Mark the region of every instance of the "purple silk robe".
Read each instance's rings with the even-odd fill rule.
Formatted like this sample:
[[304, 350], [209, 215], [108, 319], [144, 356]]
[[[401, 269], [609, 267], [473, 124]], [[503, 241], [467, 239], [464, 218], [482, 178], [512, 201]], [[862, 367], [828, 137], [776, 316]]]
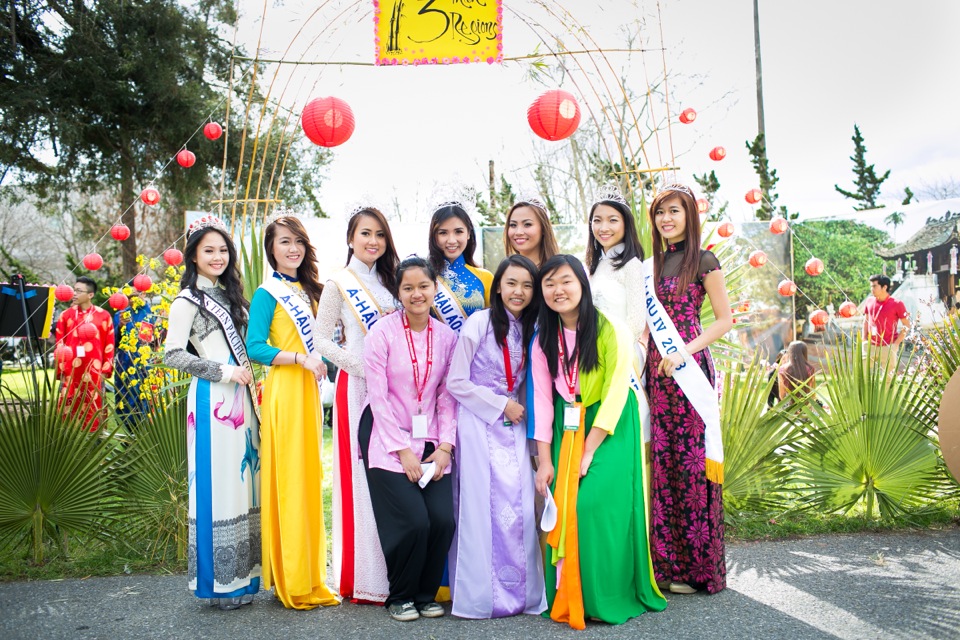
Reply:
[[449, 555], [450, 583], [454, 615], [466, 618], [496, 618], [524, 613], [539, 614], [546, 609], [543, 569], [534, 506], [534, 474], [527, 442], [525, 422], [505, 427], [503, 412], [509, 396], [515, 400], [524, 374], [521, 325], [508, 313], [510, 327], [507, 340], [513, 374], [516, 378], [513, 393], [508, 393], [502, 346], [496, 344], [488, 309], [472, 314], [463, 325], [447, 377], [447, 390], [459, 403], [455, 475], [455, 514], [457, 518], [456, 534]]

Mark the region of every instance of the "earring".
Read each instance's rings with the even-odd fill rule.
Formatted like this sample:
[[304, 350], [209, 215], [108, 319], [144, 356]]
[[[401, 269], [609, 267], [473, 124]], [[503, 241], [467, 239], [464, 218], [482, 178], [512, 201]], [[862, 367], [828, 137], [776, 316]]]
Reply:
[[348, 243], [348, 248], [352, 250], [353, 249], [353, 245], [351, 242], [349, 245]]

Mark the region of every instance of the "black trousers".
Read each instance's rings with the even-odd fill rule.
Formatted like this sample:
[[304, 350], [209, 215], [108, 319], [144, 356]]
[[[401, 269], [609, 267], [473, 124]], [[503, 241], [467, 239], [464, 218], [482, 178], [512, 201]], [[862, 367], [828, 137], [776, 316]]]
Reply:
[[[422, 490], [417, 483], [410, 482], [405, 473], [399, 473], [368, 467], [367, 454], [373, 423], [372, 411], [367, 407], [360, 420], [358, 437], [380, 541], [386, 562], [390, 592], [385, 604], [412, 601], [417, 604], [424, 604], [434, 601], [442, 579], [446, 557], [453, 539], [456, 524], [453, 513], [452, 484], [450, 476], [446, 475], [439, 480], [432, 481]], [[433, 443], [428, 443], [423, 454], [424, 459], [434, 451]]]

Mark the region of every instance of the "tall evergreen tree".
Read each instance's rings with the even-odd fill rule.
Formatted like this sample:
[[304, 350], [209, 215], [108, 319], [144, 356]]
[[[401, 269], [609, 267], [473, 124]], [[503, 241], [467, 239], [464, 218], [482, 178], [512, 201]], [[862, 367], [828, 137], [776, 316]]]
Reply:
[[882, 176], [878, 176], [873, 164], [868, 165], [865, 158], [866, 150], [863, 137], [856, 123], [854, 128], [855, 133], [852, 139], [854, 143], [854, 155], [850, 157], [854, 164], [853, 171], [855, 175], [855, 191], [844, 190], [839, 185], [835, 185], [836, 191], [846, 197], [859, 202], [854, 210], [861, 210], [878, 208], [877, 201], [882, 183], [891, 175], [889, 169]]
[[770, 220], [777, 214], [789, 219], [795, 219], [797, 214], [790, 215], [784, 206], [776, 207], [775, 203], [779, 196], [776, 192], [776, 186], [779, 180], [776, 169], [771, 169], [767, 155], [764, 134], [760, 133], [752, 142], [747, 141], [745, 145], [751, 157], [751, 162], [758, 177], [759, 187], [763, 195], [763, 199], [755, 213], [755, 217], [759, 220]]

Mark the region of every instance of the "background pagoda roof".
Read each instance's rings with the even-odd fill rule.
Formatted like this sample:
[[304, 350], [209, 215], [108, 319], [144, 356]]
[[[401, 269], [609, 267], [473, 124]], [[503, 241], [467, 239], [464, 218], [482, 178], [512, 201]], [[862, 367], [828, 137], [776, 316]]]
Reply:
[[907, 241], [888, 249], [875, 249], [875, 254], [883, 258], [891, 259], [902, 256], [911, 255], [917, 252], [931, 250], [957, 240], [958, 236], [958, 223], [960, 223], [960, 212], [954, 213], [948, 211], [943, 217], [939, 218], [934, 217], [928, 218], [926, 224]]

